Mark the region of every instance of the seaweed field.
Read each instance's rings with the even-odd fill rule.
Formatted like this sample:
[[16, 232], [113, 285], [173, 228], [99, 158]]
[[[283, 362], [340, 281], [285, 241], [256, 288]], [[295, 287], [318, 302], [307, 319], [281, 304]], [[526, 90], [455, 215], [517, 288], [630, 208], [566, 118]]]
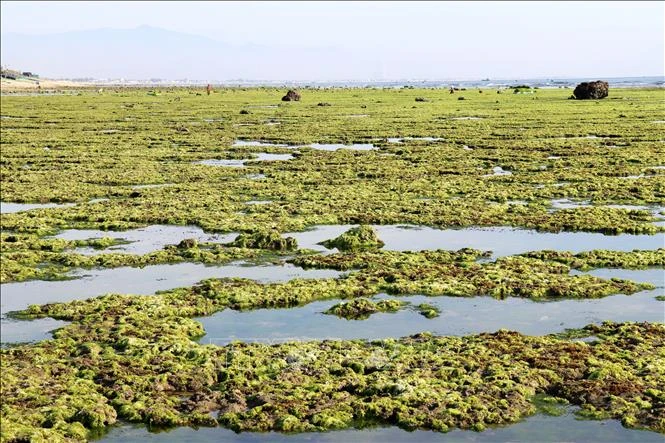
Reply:
[[256, 440], [391, 441], [569, 441], [662, 441], [665, 427], [665, 95], [663, 88], [612, 89], [605, 100], [569, 100], [570, 89], [457, 89], [415, 88], [303, 88], [300, 101], [282, 102], [282, 88], [221, 88], [210, 93], [189, 88], [78, 89], [51, 94], [2, 94], [0, 115], [1, 245], [1, 442], [154, 439], [162, 441]]

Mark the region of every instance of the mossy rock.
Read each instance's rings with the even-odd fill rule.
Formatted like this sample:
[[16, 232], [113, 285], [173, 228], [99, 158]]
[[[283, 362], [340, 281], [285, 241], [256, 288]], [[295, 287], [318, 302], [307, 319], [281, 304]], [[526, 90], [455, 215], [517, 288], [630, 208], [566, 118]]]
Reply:
[[251, 233], [240, 233], [230, 245], [234, 247], [254, 249], [262, 249], [278, 251], [283, 251], [296, 250], [298, 247], [296, 239], [292, 237], [282, 237], [278, 231], [274, 230], [268, 231], [258, 231]]
[[379, 312], [395, 312], [401, 309], [407, 303], [396, 300], [382, 300], [376, 303], [371, 300], [364, 298], [360, 298], [337, 304], [333, 306], [323, 313], [334, 315], [348, 319], [366, 319], [372, 314]]
[[416, 308], [419, 313], [429, 319], [437, 317], [440, 315], [440, 309], [437, 307], [433, 305], [425, 303], [423, 303], [416, 306]]
[[328, 240], [318, 243], [330, 249], [335, 248], [341, 251], [351, 251], [367, 249], [378, 249], [384, 246], [385, 243], [379, 239], [375, 230], [372, 226], [366, 225], [361, 225], [347, 231], [335, 239]]

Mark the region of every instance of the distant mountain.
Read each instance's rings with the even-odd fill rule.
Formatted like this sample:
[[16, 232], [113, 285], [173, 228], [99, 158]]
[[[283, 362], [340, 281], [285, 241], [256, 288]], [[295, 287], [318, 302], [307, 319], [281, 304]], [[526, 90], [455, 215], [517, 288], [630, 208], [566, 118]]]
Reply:
[[12, 33], [1, 34], [2, 65], [33, 71], [44, 77], [61, 78], [119, 78], [134, 79], [165, 78], [169, 79], [184, 78], [204, 80], [221, 80], [235, 78], [273, 80], [278, 79], [302, 80], [316, 78], [339, 78], [358, 77], [358, 72], [365, 70], [370, 77], [377, 64], [347, 51], [331, 48], [316, 48], [246, 45], [232, 45], [202, 36], [183, 33], [147, 26], [131, 29], [100, 29], [41, 35], [27, 35]]

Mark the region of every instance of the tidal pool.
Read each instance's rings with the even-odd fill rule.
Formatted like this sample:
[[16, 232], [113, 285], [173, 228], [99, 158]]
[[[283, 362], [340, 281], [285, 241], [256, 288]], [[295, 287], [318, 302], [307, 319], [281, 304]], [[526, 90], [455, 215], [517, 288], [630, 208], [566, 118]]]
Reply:
[[437, 137], [397, 137], [395, 138], [388, 138], [386, 139], [388, 143], [402, 143], [406, 140], [419, 140], [432, 142], [445, 140], [443, 138]]
[[127, 241], [127, 244], [117, 245], [102, 250], [91, 248], [76, 248], [73, 252], [89, 255], [93, 255], [114, 252], [137, 254], [145, 254], [159, 250], [170, 244], [177, 244], [184, 239], [193, 238], [200, 242], [226, 243], [234, 240], [237, 235], [236, 233], [224, 234], [210, 234], [195, 226], [157, 225], [151, 225], [146, 227], [132, 230], [124, 231], [80, 230], [75, 229], [62, 231], [53, 237], [68, 240], [82, 240], [94, 238], [110, 237]]
[[[445, 296], [431, 297], [419, 295], [395, 297], [380, 293], [375, 299], [393, 299], [412, 303], [406, 308], [394, 313], [376, 313], [363, 320], [350, 320], [322, 313], [340, 300], [317, 301], [301, 307], [286, 309], [263, 309], [241, 312], [227, 309], [207, 317], [196, 318], [204, 325], [207, 334], [200, 339], [200, 343], [224, 345], [236, 340], [251, 342], [277, 342], [295, 340], [299, 341], [329, 339], [378, 339], [407, 336], [426, 331], [439, 335], [454, 335], [459, 336], [503, 329], [515, 330], [528, 335], [541, 335], [560, 332], [607, 320], [618, 321], [641, 321], [664, 322], [664, 303], [655, 299], [656, 295], [661, 295], [665, 286], [665, 277], [662, 269], [631, 270], [609, 269], [599, 269], [589, 273], [604, 278], [620, 278], [653, 283], [658, 288], [631, 295], [616, 295], [598, 299], [580, 300], [535, 301], [510, 297], [502, 301], [491, 297], [453, 297]], [[412, 308], [421, 302], [436, 306], [440, 311], [440, 316], [428, 320]]]
[[187, 263], [147, 266], [143, 268], [124, 267], [111, 269], [78, 270], [68, 274], [76, 279], [56, 281], [40, 281], [36, 280], [21, 282], [7, 283], [0, 285], [2, 296], [0, 304], [0, 311], [3, 315], [9, 312], [24, 309], [31, 304], [40, 304], [85, 299], [109, 293], [132, 294], [153, 294], [157, 291], [192, 285], [202, 280], [210, 278], [236, 277], [252, 279], [263, 283], [276, 282], [283, 282], [296, 278], [334, 278], [344, 274], [333, 270], [305, 270], [290, 264], [249, 265], [245, 262], [236, 262], [231, 264], [220, 266], [208, 266], [201, 264]]
[[367, 151], [377, 149], [374, 145], [370, 143], [366, 144], [357, 144], [359, 143], [349, 145], [341, 144], [323, 144], [316, 143], [309, 145], [312, 149], [326, 151], [336, 151], [340, 149], [356, 150], [361, 151]]
[[234, 141], [232, 147], [259, 146], [266, 146], [285, 147], [288, 145], [284, 144], [279, 144], [257, 140], [244, 140], [238, 139]]
[[286, 434], [272, 432], [268, 433], [238, 433], [222, 428], [177, 428], [156, 433], [149, 432], [145, 426], [124, 424], [113, 428], [98, 441], [106, 443], [124, 443], [130, 441], [145, 441], [202, 443], [211, 441], [251, 443], [267, 441], [281, 443], [308, 442], [358, 442], [399, 443], [407, 442], [422, 443], [471, 442], [476, 443], [547, 443], [574, 442], [597, 443], [663, 443], [663, 436], [655, 432], [625, 429], [618, 420], [580, 420], [574, 415], [575, 407], [568, 407], [563, 415], [557, 417], [540, 414], [533, 415], [515, 424], [502, 427], [489, 428], [482, 432], [467, 431], [456, 429], [444, 434], [431, 431], [406, 431], [396, 427], [380, 427], [361, 430], [354, 429], [316, 433]]
[[[408, 251], [433, 250], [439, 249], [456, 250], [466, 247], [493, 251], [494, 258], [539, 250], [549, 250], [570, 251], [576, 253], [596, 249], [631, 251], [635, 249], [658, 249], [664, 246], [665, 238], [664, 234], [646, 235], [622, 234], [611, 236], [600, 233], [574, 232], [547, 233], [509, 227], [449, 229], [439, 229], [414, 225], [373, 225], [380, 239], [385, 242], [384, 250]], [[327, 239], [335, 238], [356, 225], [318, 225], [307, 231], [283, 234], [296, 238], [300, 248], [307, 248], [325, 252], [330, 252], [326, 247], [316, 244]]]
[[246, 163], [262, 161], [267, 161], [290, 160], [294, 158], [292, 154], [283, 154], [261, 153], [254, 153], [257, 158], [247, 159], [218, 159], [202, 160], [193, 163], [202, 165], [213, 166], [236, 167], [244, 167]]
[[0, 322], [0, 342], [3, 345], [19, 343], [24, 343], [38, 341], [51, 338], [51, 332], [54, 330], [71, 323], [50, 318], [42, 318], [28, 321], [24, 320], [19, 320], [11, 318], [2, 318]]
[[501, 166], [497, 166], [492, 168], [493, 173], [484, 175], [484, 177], [499, 176], [505, 176], [512, 175], [511, 171], [504, 170]]
[[195, 162], [195, 164], [198, 164], [210, 166], [238, 167], [243, 167], [246, 160], [230, 159], [213, 159], [209, 160], [203, 160]]
[[63, 203], [65, 204], [49, 203], [42, 204], [34, 203], [20, 203], [4, 202], [0, 202], [0, 214], [5, 214], [14, 213], [32, 210], [36, 209], [57, 208], [71, 207], [76, 205], [73, 203]]

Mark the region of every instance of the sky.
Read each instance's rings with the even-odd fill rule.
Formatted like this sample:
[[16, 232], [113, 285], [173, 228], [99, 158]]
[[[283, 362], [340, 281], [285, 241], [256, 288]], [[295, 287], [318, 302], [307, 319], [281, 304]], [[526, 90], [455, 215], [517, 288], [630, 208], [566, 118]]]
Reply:
[[[182, 33], [204, 36], [226, 44], [315, 50], [329, 57], [326, 71], [306, 69], [307, 59], [302, 56], [289, 61], [289, 70], [279, 65], [279, 59], [264, 67], [265, 73], [274, 70], [275, 75], [296, 75], [299, 68], [321, 78], [311, 80], [382, 78], [458, 79], [604, 76], [608, 77], [665, 75], [665, 2], [326, 2], [23, 2], [1, 1], [1, 32], [39, 35], [105, 28], [130, 29], [145, 25]], [[129, 59], [125, 67], [128, 77], [144, 72], [134, 65], [141, 61]], [[3, 55], [3, 65], [13, 62]], [[79, 66], [69, 66], [73, 75]], [[166, 75], [178, 75], [170, 71]]]

